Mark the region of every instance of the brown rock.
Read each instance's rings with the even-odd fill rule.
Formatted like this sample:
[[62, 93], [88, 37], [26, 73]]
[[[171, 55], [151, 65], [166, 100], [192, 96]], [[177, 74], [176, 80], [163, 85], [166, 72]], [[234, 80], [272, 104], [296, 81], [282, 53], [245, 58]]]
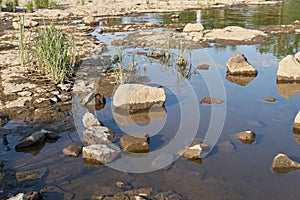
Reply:
[[81, 146], [76, 144], [73, 144], [63, 149], [63, 154], [69, 156], [74, 157], [78, 157], [78, 156], [81, 152], [82, 151], [82, 147]]
[[26, 171], [24, 172], [17, 172], [16, 174], [16, 178], [18, 182], [21, 182], [29, 180], [41, 179], [42, 178], [42, 174], [38, 171]]
[[269, 98], [263, 98], [264, 101], [271, 102], [276, 102], [276, 98], [272, 97], [267, 97]]
[[201, 153], [205, 151], [209, 151], [210, 149], [208, 145], [203, 144], [199, 142], [193, 142], [191, 145], [182, 150], [178, 152], [178, 155], [187, 159], [193, 159], [191, 160], [201, 159]]
[[235, 83], [241, 86], [245, 86], [249, 84], [250, 82], [256, 78], [255, 76], [251, 76], [235, 75], [230, 75], [228, 72], [226, 75], [226, 80], [231, 81], [229, 82]]
[[146, 137], [137, 137], [129, 135], [124, 135], [120, 140], [120, 144], [124, 151], [132, 152], [137, 153], [145, 153], [149, 152], [149, 147], [148, 138]]
[[224, 102], [221, 100], [216, 98], [210, 97], [207, 97], [203, 98], [200, 102], [200, 104], [221, 104]]
[[209, 69], [209, 65], [207, 64], [200, 64], [202, 65], [198, 65], [197, 68], [197, 69], [202, 70], [208, 70]]
[[242, 143], [247, 144], [252, 144], [255, 140], [255, 133], [251, 131], [243, 131], [245, 132], [241, 132], [235, 135], [237, 136], [237, 137]]
[[273, 160], [272, 167], [274, 171], [275, 172], [281, 174], [287, 173], [292, 171], [295, 170], [300, 169], [300, 163], [297, 162], [292, 160], [287, 156], [285, 154], [281, 154], [281, 153], [275, 156]]

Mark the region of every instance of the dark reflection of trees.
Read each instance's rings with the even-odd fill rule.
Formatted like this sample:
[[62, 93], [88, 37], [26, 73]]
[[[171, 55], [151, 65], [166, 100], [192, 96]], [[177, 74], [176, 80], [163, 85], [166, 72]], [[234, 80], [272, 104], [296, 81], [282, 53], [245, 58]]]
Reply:
[[290, 54], [292, 55], [296, 53], [300, 50], [300, 47], [299, 34], [276, 34], [270, 39], [266, 41], [266, 43], [258, 45], [258, 49], [260, 53], [272, 53], [275, 57], [280, 58]]

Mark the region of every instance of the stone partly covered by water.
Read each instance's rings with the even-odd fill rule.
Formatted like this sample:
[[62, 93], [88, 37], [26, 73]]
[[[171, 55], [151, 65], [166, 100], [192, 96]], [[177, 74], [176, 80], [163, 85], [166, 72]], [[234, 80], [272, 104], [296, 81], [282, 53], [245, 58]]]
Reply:
[[268, 98], [263, 98], [264, 101], [269, 102], [276, 102], [276, 98], [272, 97], [266, 97]]
[[84, 127], [88, 129], [89, 128], [93, 126], [100, 126], [101, 124], [95, 116], [94, 114], [88, 112], [87, 111], [84, 115], [82, 120]]
[[242, 132], [241, 132], [235, 135], [237, 136], [237, 137], [242, 143], [247, 144], [252, 144], [255, 140], [255, 133], [252, 131], [244, 131]]
[[140, 110], [144, 109], [148, 109], [152, 107], [162, 107], [166, 99], [166, 97], [164, 89], [162, 88], [153, 87], [139, 84], [121, 84], [117, 89], [114, 95], [113, 100], [113, 105], [115, 108], [119, 108], [126, 109], [130, 111]]
[[294, 120], [293, 129], [294, 129], [294, 133], [296, 133], [300, 134], [300, 110], [299, 110]]
[[252, 66], [249, 63], [244, 55], [240, 53], [237, 53], [231, 57], [226, 63], [228, 69], [228, 73], [231, 75], [237, 75], [252, 76], [256, 76], [257, 74], [257, 70]]
[[212, 97], [207, 97], [203, 98], [200, 102], [200, 104], [221, 104], [224, 102], [222, 100]]
[[120, 144], [124, 151], [138, 153], [145, 153], [149, 152], [149, 144], [148, 140], [149, 140], [147, 136], [139, 136], [123, 135], [120, 140]]
[[111, 138], [113, 138], [114, 134], [110, 129], [104, 126], [91, 126], [90, 128], [86, 129], [83, 133], [83, 141], [85, 145], [100, 144], [107, 144], [111, 143], [110, 137]]
[[121, 151], [119, 147], [111, 143], [112, 144], [96, 144], [84, 147], [83, 146], [82, 153], [82, 157], [90, 161], [97, 161], [103, 164], [110, 163], [120, 155]]
[[280, 153], [275, 156], [273, 160], [272, 167], [274, 171], [274, 172], [282, 174], [290, 172], [294, 170], [300, 169], [300, 163], [294, 161], [287, 156], [288, 155], [282, 154]]
[[69, 156], [74, 157], [78, 157], [82, 150], [82, 146], [75, 144], [73, 144], [63, 149], [63, 154]]
[[299, 56], [300, 52], [298, 52], [295, 56], [289, 55], [282, 59], [279, 63], [278, 69], [277, 72], [277, 82], [300, 82], [300, 63], [299, 59], [300, 55]]
[[159, 169], [164, 168], [168, 166], [172, 166], [171, 165], [175, 159], [175, 156], [173, 154], [164, 152], [162, 152], [153, 160], [152, 164], [152, 168], [153, 167], [157, 169]]
[[186, 147], [182, 150], [178, 152], [178, 155], [187, 159], [193, 159], [191, 160], [201, 159], [201, 154], [202, 152], [206, 152], [210, 150], [210, 147], [208, 145], [198, 142], [193, 142], [190, 146]]
[[43, 130], [36, 132], [19, 142], [15, 147], [15, 149], [20, 149], [30, 147], [34, 145], [37, 145], [43, 143], [47, 141], [54, 141], [58, 140], [60, 136], [56, 134], [49, 131]]

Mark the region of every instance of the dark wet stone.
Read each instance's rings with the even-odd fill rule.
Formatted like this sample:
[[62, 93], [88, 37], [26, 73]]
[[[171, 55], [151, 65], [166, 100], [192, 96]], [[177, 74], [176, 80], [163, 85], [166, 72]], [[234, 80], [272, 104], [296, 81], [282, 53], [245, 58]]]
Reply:
[[241, 132], [235, 135], [237, 136], [237, 137], [242, 143], [247, 144], [252, 144], [255, 140], [255, 133], [251, 131], [243, 131], [245, 132]]
[[148, 138], [146, 137], [137, 137], [129, 135], [124, 135], [120, 140], [120, 144], [124, 151], [138, 153], [145, 153], [149, 152], [149, 147]]
[[8, 121], [8, 117], [6, 116], [0, 116], [0, 127], [5, 125]]
[[226, 141], [222, 143], [217, 146], [218, 147], [218, 151], [225, 152], [225, 153], [234, 152], [235, 150], [235, 146], [231, 143], [233, 142], [227, 141]]
[[42, 200], [43, 198], [41, 194], [38, 192], [33, 190], [28, 192], [25, 194], [25, 199], [28, 200]]
[[272, 167], [274, 171], [275, 172], [281, 174], [289, 173], [290, 172], [295, 170], [300, 169], [300, 163], [294, 161], [287, 156], [288, 155], [282, 154], [277, 154], [274, 158], [273, 160]]
[[42, 177], [42, 176], [41, 172], [37, 171], [25, 171], [23, 172], [16, 172], [16, 178], [18, 182], [21, 182], [30, 180], [41, 179]]
[[221, 100], [216, 98], [210, 97], [207, 97], [203, 98], [200, 102], [200, 104], [221, 104], [224, 102]]
[[28, 137], [24, 139], [14, 147], [17, 149], [19, 149], [29, 147], [38, 143], [41, 143], [45, 141], [46, 137], [44, 133], [40, 131], [34, 133]]
[[73, 144], [63, 149], [63, 154], [69, 156], [74, 157], [78, 157], [82, 150], [82, 146], [75, 144]]
[[165, 192], [161, 192], [155, 196], [155, 199], [158, 200], [181, 200], [188, 199], [184, 197], [184, 196], [177, 193], [173, 191], [169, 191]]
[[263, 98], [264, 101], [271, 102], [276, 102], [276, 98], [272, 97], [267, 97], [269, 98]]
[[4, 166], [4, 161], [2, 160], [0, 160], [0, 170], [2, 170]]

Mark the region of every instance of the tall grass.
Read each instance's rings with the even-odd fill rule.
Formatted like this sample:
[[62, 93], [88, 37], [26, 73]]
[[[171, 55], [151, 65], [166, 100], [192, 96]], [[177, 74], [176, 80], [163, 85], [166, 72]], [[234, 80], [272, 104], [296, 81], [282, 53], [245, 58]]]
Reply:
[[2, 0], [0, 0], [0, 13], [2, 10]]
[[117, 58], [118, 56], [117, 62], [113, 62], [113, 67], [112, 65], [114, 73], [117, 79], [117, 82], [121, 84], [123, 84], [125, 82], [124, 77], [124, 68], [123, 57], [124, 55], [123, 50], [122, 48], [118, 48], [117, 51]]
[[18, 4], [18, 0], [7, 0], [6, 3], [7, 12], [16, 12], [16, 7]]
[[21, 16], [19, 17], [20, 21], [20, 27], [19, 42], [19, 48], [20, 54], [19, 52], [20, 58], [21, 67], [22, 66], [24, 66], [24, 16]]
[[46, 27], [39, 30], [37, 34], [31, 39], [31, 43], [28, 49], [27, 53], [27, 57], [30, 64], [31, 69], [38, 72], [42, 74], [50, 74], [56, 83], [63, 82], [69, 77], [73, 76], [74, 71], [74, 67], [76, 63], [77, 59], [77, 54], [75, 46], [74, 37], [66, 35], [58, 30], [52, 25], [50, 27]]
[[31, 13], [33, 12], [33, 1], [31, 0], [28, 2], [27, 1], [26, 8], [26, 12]]
[[49, 0], [34, 0], [35, 8], [48, 8], [49, 6]]

